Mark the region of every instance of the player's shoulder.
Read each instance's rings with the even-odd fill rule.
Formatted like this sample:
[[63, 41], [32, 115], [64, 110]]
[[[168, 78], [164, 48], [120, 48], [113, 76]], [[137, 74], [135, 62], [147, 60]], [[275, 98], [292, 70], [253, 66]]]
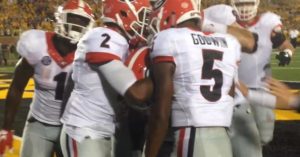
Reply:
[[126, 44], [128, 43], [124, 36], [123, 36], [119, 33], [111, 29], [104, 27], [97, 27], [88, 31], [82, 38], [83, 41], [88, 41], [101, 40], [101, 38], [106, 38], [112, 42], [118, 43], [121, 44]]
[[229, 25], [235, 22], [236, 20], [236, 18], [234, 14], [233, 13], [233, 8], [231, 6], [224, 4], [217, 4], [219, 5], [214, 5], [207, 8], [203, 10], [203, 16], [204, 18], [215, 22], [224, 24]]
[[175, 35], [172, 33], [174, 33], [179, 29], [175, 28], [170, 28], [163, 30], [157, 33], [157, 36], [173, 35]]
[[33, 47], [37, 45], [40, 45], [41, 40], [45, 39], [46, 33], [46, 31], [34, 29], [33, 29], [25, 31], [21, 34], [19, 39], [18, 42], [24, 44], [28, 46], [32, 46]]
[[269, 11], [262, 13], [261, 16], [263, 18], [278, 18], [276, 19], [280, 18], [278, 19], [282, 18], [277, 14], [273, 12]]
[[42, 49], [45, 49], [46, 45], [46, 36], [47, 32], [42, 30], [31, 29], [33, 30], [28, 30], [24, 32], [21, 34], [17, 44], [17, 49], [18, 53], [24, 57], [28, 56], [29, 58], [30, 56], [31, 55], [35, 55], [40, 53]]
[[278, 25], [276, 24], [281, 23], [281, 17], [278, 15], [272, 12], [264, 12], [266, 13], [262, 13], [260, 16], [260, 18], [261, 22], [262, 22], [267, 25], [273, 24]]
[[155, 39], [157, 40], [168, 41], [178, 39], [183, 36], [182, 35], [182, 34], [187, 32], [183, 31], [185, 30], [181, 28], [170, 28], [165, 30], [164, 30], [156, 34]]
[[208, 12], [214, 12], [216, 13], [221, 12], [225, 12], [223, 11], [228, 12], [232, 12], [233, 10], [234, 9], [230, 6], [225, 4], [216, 4], [218, 5], [213, 5], [203, 10], [205, 12], [203, 13]]
[[155, 34], [154, 39], [153, 37], [155, 44], [156, 42], [156, 46], [158, 44], [167, 42], [170, 38], [171, 39], [174, 34], [174, 29], [172, 28], [168, 28], [170, 29], [163, 30]]

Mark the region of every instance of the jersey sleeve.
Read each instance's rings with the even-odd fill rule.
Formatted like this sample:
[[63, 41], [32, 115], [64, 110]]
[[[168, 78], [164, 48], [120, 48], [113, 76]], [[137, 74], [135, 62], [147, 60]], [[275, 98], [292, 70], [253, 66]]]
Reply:
[[238, 66], [241, 60], [241, 52], [242, 54], [241, 49], [242, 49], [240, 44], [236, 38], [232, 37], [233, 41], [233, 50], [235, 53], [237, 66]]
[[171, 62], [175, 63], [174, 57], [175, 49], [175, 44], [174, 37], [172, 40], [172, 34], [170, 31], [166, 30], [166, 31], [159, 32], [154, 38], [153, 44], [152, 47], [152, 52], [150, 53], [150, 57], [153, 63], [166, 62]]
[[235, 60], [236, 64], [234, 79], [235, 82], [238, 82], [239, 78], [238, 80], [238, 68], [241, 61], [241, 46], [237, 39], [234, 37], [230, 35], [230, 39], [231, 37], [230, 41], [231, 41], [230, 45], [232, 45], [232, 51], [234, 52], [235, 56]]
[[203, 14], [204, 18], [205, 19], [218, 23], [222, 24], [229, 25], [233, 24], [236, 20], [236, 17], [234, 16], [232, 7], [224, 4], [220, 4], [218, 5], [214, 5], [203, 10]]
[[265, 21], [264, 24], [266, 24], [271, 30], [275, 31], [279, 32], [277, 31], [282, 31], [282, 26], [281, 17], [276, 14], [275, 14], [271, 12], [267, 12], [266, 14], [265, 12], [262, 18], [264, 18], [261, 20]]
[[42, 50], [38, 50], [41, 44], [41, 42], [45, 41], [45, 33], [44, 31], [36, 30], [29, 30], [23, 33], [22, 33], [17, 43], [16, 49], [20, 56], [21, 56], [27, 60], [30, 65], [35, 65], [40, 59], [39, 52]]
[[231, 47], [229, 47], [230, 53], [231, 51], [234, 55], [231, 56], [234, 57], [237, 67], [238, 67], [239, 64], [241, 60], [241, 52], [242, 54], [241, 50], [241, 48], [242, 50], [241, 45], [237, 39], [233, 36], [229, 34], [227, 34], [225, 35], [228, 41], [228, 45]]
[[78, 44], [78, 48], [76, 51], [75, 56], [75, 60], [79, 58], [81, 58], [85, 60], [85, 62], [93, 64], [100, 64], [114, 60], [119, 60], [123, 61], [126, 55], [127, 55], [128, 47], [129, 47], [127, 42], [125, 38], [116, 32], [112, 30], [104, 28], [98, 28], [100, 29], [95, 29], [87, 33]]

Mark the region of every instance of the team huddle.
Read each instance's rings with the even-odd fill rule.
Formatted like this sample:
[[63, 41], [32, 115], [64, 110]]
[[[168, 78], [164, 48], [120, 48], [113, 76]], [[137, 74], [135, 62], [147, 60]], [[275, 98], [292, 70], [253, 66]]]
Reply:
[[[231, 5], [219, 4], [201, 10], [201, 0], [102, 0], [102, 27], [94, 27], [94, 18], [92, 8], [82, 0], [69, 0], [59, 8], [55, 14], [57, 24], [54, 32], [39, 30], [28, 30], [21, 35], [17, 45], [17, 51], [22, 57], [17, 64], [13, 79], [6, 100], [4, 124], [0, 133], [0, 157], [5, 151], [6, 147], [12, 148], [13, 122], [27, 82], [33, 76], [35, 84], [34, 95], [24, 130], [20, 157], [51, 157], [55, 153], [57, 157], [219, 157], [262, 157], [262, 146], [269, 143], [273, 138], [274, 122], [273, 108], [292, 108], [288, 106], [278, 106], [280, 100], [269, 92], [266, 85], [270, 79], [270, 62], [272, 50], [276, 48], [284, 54], [277, 58], [281, 64], [288, 64], [295, 50], [283, 33], [280, 17], [272, 12], [258, 13], [259, 0], [231, 0]], [[117, 152], [123, 147], [129, 144], [128, 154]], [[119, 136], [128, 136], [126, 140]]]

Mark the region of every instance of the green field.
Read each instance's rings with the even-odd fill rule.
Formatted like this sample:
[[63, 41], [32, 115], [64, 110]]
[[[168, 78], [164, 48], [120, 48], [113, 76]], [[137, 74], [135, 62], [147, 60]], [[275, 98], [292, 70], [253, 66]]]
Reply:
[[291, 81], [300, 81], [300, 48], [298, 48], [292, 59], [291, 63], [289, 66], [281, 67], [278, 66], [278, 60], [275, 59], [275, 54], [272, 55], [272, 57], [271, 64], [273, 77], [274, 77], [280, 80]]

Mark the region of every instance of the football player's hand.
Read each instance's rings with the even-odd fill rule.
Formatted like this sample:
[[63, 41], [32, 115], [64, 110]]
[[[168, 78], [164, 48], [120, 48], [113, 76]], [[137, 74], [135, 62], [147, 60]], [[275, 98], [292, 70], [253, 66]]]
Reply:
[[13, 131], [9, 130], [1, 130], [0, 133], [0, 156], [2, 156], [5, 152], [6, 148], [12, 149], [13, 147]]
[[291, 59], [292, 54], [291, 50], [287, 49], [284, 50], [280, 52], [278, 52], [280, 53], [276, 55], [276, 59], [280, 60], [279, 61], [278, 65], [280, 66], [284, 66], [289, 64]]
[[276, 100], [277, 106], [278, 107], [282, 109], [288, 109], [295, 108], [298, 106], [294, 106], [294, 102], [298, 99], [297, 98], [296, 94], [292, 92], [290, 88], [285, 84], [276, 79], [270, 78], [268, 78], [267, 81], [267, 86], [270, 90], [270, 93], [276, 96]]

